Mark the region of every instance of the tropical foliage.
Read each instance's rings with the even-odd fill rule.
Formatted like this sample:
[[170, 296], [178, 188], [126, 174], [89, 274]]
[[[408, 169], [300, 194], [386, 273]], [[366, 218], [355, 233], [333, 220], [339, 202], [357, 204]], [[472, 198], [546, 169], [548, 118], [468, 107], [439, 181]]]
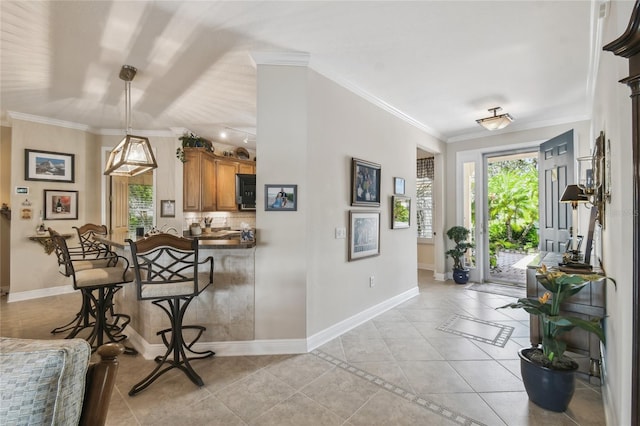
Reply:
[[591, 282], [596, 282], [604, 280], [609, 280], [616, 284], [614, 279], [599, 274], [569, 274], [556, 270], [549, 269], [543, 264], [537, 271], [536, 277], [538, 281], [547, 291], [540, 298], [521, 298], [516, 302], [505, 305], [498, 308], [521, 308], [530, 314], [538, 316], [541, 320], [542, 334], [542, 349], [543, 355], [542, 362], [544, 366], [561, 370], [563, 365], [567, 364], [567, 359], [564, 355], [566, 348], [566, 342], [560, 339], [561, 335], [577, 327], [594, 334], [604, 343], [605, 337], [600, 318], [589, 320], [571, 316], [562, 315], [560, 311], [560, 305], [568, 298], [578, 293]]

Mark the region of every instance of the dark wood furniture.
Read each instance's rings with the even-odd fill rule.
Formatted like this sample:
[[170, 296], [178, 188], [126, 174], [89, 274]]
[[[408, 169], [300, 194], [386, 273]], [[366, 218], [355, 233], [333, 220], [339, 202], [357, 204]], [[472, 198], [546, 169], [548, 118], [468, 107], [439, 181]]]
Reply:
[[122, 354], [125, 350], [124, 346], [118, 343], [107, 343], [98, 348], [97, 352], [100, 358], [98, 362], [92, 363], [89, 365], [86, 376], [85, 393], [81, 416], [79, 425], [84, 426], [101, 426], [105, 424], [108, 410], [119, 364], [117, 356]]
[[[636, 0], [627, 29], [619, 38], [604, 46], [604, 50], [613, 52], [617, 56], [626, 57], [629, 61], [629, 76], [620, 82], [628, 85], [631, 90], [632, 112], [632, 141], [633, 180], [632, 195], [634, 212], [640, 211], [640, 1]], [[640, 239], [636, 237], [633, 241], [633, 250], [632, 261], [633, 265], [632, 280], [633, 293], [632, 308], [632, 324], [633, 330], [632, 355], [631, 404], [632, 408], [631, 421], [632, 425], [640, 425]], [[640, 236], [640, 214], [635, 214], [632, 219], [633, 225], [632, 235]]]
[[[567, 342], [567, 349], [580, 366], [578, 372], [588, 378], [591, 384], [600, 385], [600, 369], [601, 361], [600, 342], [597, 336], [579, 328], [575, 328], [564, 335], [563, 339]], [[604, 318], [606, 305], [606, 284], [602, 282], [591, 282], [589, 286], [570, 298], [561, 305], [561, 312], [585, 319]], [[527, 297], [537, 298], [542, 296], [546, 290], [536, 280], [536, 268], [543, 263], [548, 267], [557, 266], [562, 260], [562, 253], [550, 252], [543, 252], [528, 265], [526, 278], [527, 290]], [[532, 315], [530, 321], [530, 336], [531, 344], [535, 346], [542, 343], [539, 319], [537, 316]], [[599, 273], [595, 269], [592, 273]]]

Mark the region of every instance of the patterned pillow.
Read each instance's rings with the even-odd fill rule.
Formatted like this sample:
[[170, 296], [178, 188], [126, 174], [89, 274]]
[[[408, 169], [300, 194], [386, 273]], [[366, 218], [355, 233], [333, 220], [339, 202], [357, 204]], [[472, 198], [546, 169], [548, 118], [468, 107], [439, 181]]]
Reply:
[[83, 339], [55, 340], [37, 340], [8, 338], [0, 337], [0, 425], [77, 425], [81, 414], [87, 370], [91, 354], [91, 346]]

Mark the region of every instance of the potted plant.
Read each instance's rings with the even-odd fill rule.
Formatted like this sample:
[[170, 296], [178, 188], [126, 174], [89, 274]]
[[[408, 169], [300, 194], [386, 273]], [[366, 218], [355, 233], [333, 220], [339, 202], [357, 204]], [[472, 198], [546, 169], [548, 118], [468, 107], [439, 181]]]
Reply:
[[565, 411], [573, 395], [575, 387], [575, 373], [579, 365], [564, 353], [567, 345], [561, 338], [563, 334], [577, 327], [594, 334], [604, 343], [605, 337], [600, 317], [589, 320], [560, 314], [560, 305], [568, 298], [578, 293], [591, 282], [611, 280], [616, 285], [615, 279], [596, 274], [571, 274], [548, 268], [544, 264], [537, 270], [536, 279], [547, 290], [540, 298], [520, 298], [515, 302], [497, 308], [521, 308], [530, 314], [538, 316], [541, 322], [542, 338], [542, 347], [523, 348], [519, 351], [522, 378], [530, 400], [543, 408], [558, 412]]
[[184, 133], [179, 139], [182, 143], [181, 147], [177, 148], [176, 152], [176, 156], [181, 162], [185, 163], [185, 156], [183, 148], [188, 147], [201, 147], [205, 148], [209, 152], [214, 152], [214, 148], [210, 140], [198, 136], [193, 133]]
[[447, 235], [449, 239], [453, 240], [456, 244], [454, 248], [447, 251], [445, 254], [453, 259], [453, 278], [456, 283], [461, 284], [467, 283], [469, 278], [469, 273], [462, 263], [462, 259], [468, 249], [473, 248], [474, 244], [466, 240], [470, 234], [470, 230], [462, 226], [454, 226], [447, 231]]

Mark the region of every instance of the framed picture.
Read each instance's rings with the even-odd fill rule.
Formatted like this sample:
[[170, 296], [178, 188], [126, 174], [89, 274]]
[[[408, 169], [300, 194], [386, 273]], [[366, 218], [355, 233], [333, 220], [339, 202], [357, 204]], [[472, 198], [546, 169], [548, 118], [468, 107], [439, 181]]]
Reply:
[[44, 220], [78, 220], [78, 191], [45, 190], [44, 191]]
[[297, 185], [287, 184], [265, 184], [265, 211], [296, 211], [298, 199], [297, 194]]
[[349, 261], [380, 255], [380, 212], [370, 211], [357, 211], [351, 210], [349, 213], [349, 220], [350, 224], [349, 233]]
[[74, 183], [74, 161], [75, 155], [71, 154], [25, 149], [25, 180], [35, 180]]
[[380, 206], [380, 193], [381, 171], [381, 166], [378, 164], [354, 158], [352, 158], [352, 182], [351, 205], [356, 206], [360, 205], [365, 206]]
[[392, 210], [391, 215], [392, 219], [391, 228], [394, 229], [401, 229], [410, 227], [411, 206], [411, 197], [393, 195], [392, 198]]
[[404, 195], [405, 193], [405, 179], [403, 178], [395, 177], [394, 180], [394, 192], [395, 194]]
[[175, 200], [161, 200], [160, 216], [163, 217], [175, 217]]

